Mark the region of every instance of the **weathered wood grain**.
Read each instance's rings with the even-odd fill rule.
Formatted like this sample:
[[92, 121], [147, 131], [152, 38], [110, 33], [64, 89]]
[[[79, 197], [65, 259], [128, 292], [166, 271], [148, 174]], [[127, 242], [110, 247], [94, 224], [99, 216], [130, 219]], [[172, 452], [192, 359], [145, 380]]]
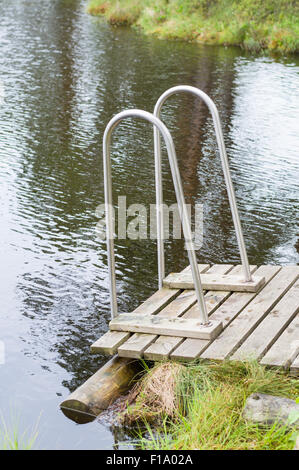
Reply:
[[[182, 315], [188, 308], [196, 302], [196, 296], [194, 291], [190, 290], [187, 290], [182, 292], [177, 296], [161, 310], [156, 314], [164, 317], [173, 317]], [[143, 353], [146, 348], [153, 342], [152, 337], [148, 339], [146, 333], [134, 339], [134, 333], [132, 337], [132, 342], [128, 343], [127, 341], [123, 343], [123, 347], [118, 347], [118, 354], [121, 356], [130, 357], [130, 350], [132, 353], [132, 357], [143, 357]], [[204, 264], [202, 265], [198, 265], [199, 271], [200, 273], [208, 270], [210, 265]], [[189, 265], [183, 272], [190, 270], [190, 266]], [[159, 338], [157, 335], [155, 339]]]
[[261, 364], [273, 367], [280, 367], [288, 369], [289, 367], [299, 354], [299, 315], [297, 314], [296, 318], [291, 322], [274, 344], [260, 361]]
[[159, 335], [173, 336], [177, 336], [195, 338], [211, 339], [216, 337], [222, 329], [222, 324], [217, 321], [211, 321], [206, 325], [202, 325], [199, 319], [184, 319], [179, 317], [170, 319], [151, 315], [122, 314], [115, 317], [109, 324], [110, 331], [127, 331], [141, 333], [147, 333]]
[[[157, 340], [150, 346], [144, 352], [144, 358], [157, 361], [167, 359], [174, 349], [180, 345], [183, 341], [181, 337], [172, 337], [172, 338], [164, 336], [159, 336]], [[210, 291], [205, 294], [205, 298], [208, 314], [210, 314], [217, 306], [217, 302], [222, 302], [229, 294], [229, 293]], [[234, 265], [214, 265], [206, 272], [211, 273], [226, 273], [230, 272]], [[199, 318], [199, 313], [198, 308], [196, 308], [195, 312], [192, 314], [193, 318]], [[166, 315], [172, 317], [176, 316], [176, 310], [172, 310], [171, 315]], [[186, 313], [183, 315], [184, 317], [188, 314], [190, 310], [192, 311], [194, 307], [191, 307], [191, 309], [187, 309]], [[164, 313], [170, 305], [161, 311], [159, 315], [165, 314]], [[195, 292], [193, 291], [183, 291], [186, 292]]]
[[[224, 329], [229, 323], [248, 303], [256, 294], [254, 293], [237, 293], [233, 292], [227, 299], [223, 297], [224, 303], [220, 302], [219, 307], [211, 311], [210, 318], [222, 321]], [[176, 360], [188, 361], [196, 359], [211, 343], [209, 340], [195, 339], [188, 338], [183, 342], [171, 353], [170, 358]], [[266, 280], [269, 281], [269, 271], [273, 272], [273, 268], [267, 270], [261, 271], [262, 275], [265, 276]], [[239, 265], [233, 268], [232, 273], [238, 274], [242, 272], [242, 266]], [[256, 271], [256, 266], [250, 266], [251, 271], [252, 273]], [[220, 292], [213, 291], [215, 295], [220, 295]], [[209, 292], [211, 295], [212, 291]]]
[[180, 337], [164, 336], [159, 336], [144, 352], [144, 358], [148, 360], [159, 361], [167, 359], [171, 353], [180, 343], [184, 341], [184, 338]]
[[[134, 310], [134, 313], [143, 314], [156, 314], [166, 306], [180, 294], [182, 290], [176, 289], [169, 289], [163, 287], [157, 291]], [[102, 336], [100, 344], [96, 341], [91, 347], [92, 354], [115, 354], [120, 346], [131, 336], [131, 332], [128, 336], [125, 332], [121, 332], [117, 335], [113, 335], [111, 331], [108, 331]], [[200, 272], [203, 272], [209, 268], [209, 265], [199, 265]], [[188, 272], [191, 268], [189, 266], [181, 272]], [[142, 347], [141, 343], [139, 347]]]
[[135, 333], [125, 342], [118, 348], [118, 353], [120, 357], [124, 357], [141, 358], [145, 349], [153, 343], [157, 337], [157, 335], [153, 334]]
[[[297, 281], [266, 317], [251, 334], [231, 357], [232, 360], [245, 360], [250, 358], [259, 359], [266, 353], [289, 324], [299, 311], [299, 281]], [[299, 330], [298, 332], [298, 340], [299, 338]]]
[[290, 374], [294, 376], [299, 376], [299, 352], [297, 356], [291, 364], [290, 367]]
[[103, 410], [107, 409], [114, 401], [127, 391], [131, 383], [135, 376], [142, 368], [140, 361], [130, 359], [115, 357], [110, 360], [84, 383], [59, 404], [63, 412], [67, 417], [78, 423], [86, 423], [94, 420], [97, 415]]
[[247, 338], [294, 283], [299, 278], [299, 267], [295, 266], [287, 266], [282, 268], [274, 277], [253, 299], [231, 323], [227, 327], [222, 333], [201, 355], [202, 358], [224, 360], [233, 354], [236, 350]]
[[163, 287], [157, 291], [137, 307], [133, 312], [144, 315], [153, 315], [157, 313], [165, 306], [180, 294], [180, 289], [171, 289]]
[[[157, 291], [150, 297], [134, 310], [134, 313], [145, 315], [150, 314], [154, 314], [158, 312], [172, 300], [180, 294], [180, 290], [176, 289], [169, 289], [163, 287]], [[118, 349], [131, 335], [131, 333], [119, 332], [117, 336], [115, 332], [107, 331], [101, 338], [91, 345], [91, 352], [94, 354], [105, 354], [112, 355], [116, 353]]]
[[98, 353], [109, 355], [113, 355], [119, 346], [131, 336], [131, 333], [127, 332], [112, 331], [108, 331], [95, 342], [91, 346], [89, 351], [93, 354], [100, 354]]
[[[265, 282], [265, 279], [256, 275], [252, 276], [252, 281], [248, 282], [244, 281], [243, 275], [235, 276], [230, 273], [226, 275], [220, 274], [209, 274], [205, 273], [200, 276], [203, 290], [215, 290], [237, 292], [257, 292]], [[194, 285], [192, 273], [188, 272], [182, 273], [171, 273], [164, 279], [163, 283], [164, 287], [186, 289], [194, 289]]]

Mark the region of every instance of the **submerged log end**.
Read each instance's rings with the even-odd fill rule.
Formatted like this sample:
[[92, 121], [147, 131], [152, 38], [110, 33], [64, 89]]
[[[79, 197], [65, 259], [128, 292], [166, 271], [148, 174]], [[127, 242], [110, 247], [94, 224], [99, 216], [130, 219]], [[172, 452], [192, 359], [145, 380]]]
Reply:
[[106, 409], [120, 396], [127, 391], [130, 386], [132, 381], [136, 375], [142, 368], [140, 361], [116, 356], [109, 361], [66, 399], [60, 404], [60, 408], [67, 417], [80, 424], [86, 423], [94, 420], [96, 416]]

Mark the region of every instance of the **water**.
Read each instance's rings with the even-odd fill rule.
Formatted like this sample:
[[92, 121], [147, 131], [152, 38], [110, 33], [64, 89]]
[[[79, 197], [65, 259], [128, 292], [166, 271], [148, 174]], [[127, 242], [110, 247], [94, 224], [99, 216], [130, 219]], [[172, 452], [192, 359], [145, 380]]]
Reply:
[[[109, 448], [127, 438], [122, 432], [94, 422], [86, 425], [75, 425], [59, 411], [59, 403], [105, 362], [103, 357], [89, 357], [89, 345], [106, 330], [109, 319], [109, 300], [105, 245], [96, 238], [96, 207], [103, 202], [103, 175], [101, 157], [101, 141], [105, 125], [114, 114], [126, 108], [153, 109], [155, 101], [164, 90], [176, 84], [189, 84], [204, 89], [217, 104], [222, 121], [228, 153], [251, 263], [298, 264], [298, 237], [299, 141], [297, 113], [299, 102], [299, 59], [294, 57], [276, 59], [247, 56], [237, 48], [214, 48], [148, 38], [127, 29], [115, 29], [87, 15], [82, 1], [2, 0], [0, 6], [0, 79], [4, 85], [5, 99], [0, 108], [0, 175], [1, 261], [0, 300], [1, 316], [0, 339], [5, 344], [5, 364], [0, 365], [0, 409], [7, 422], [18, 415], [20, 430], [39, 424], [38, 448]], [[170, 98], [162, 114], [174, 135], [187, 202], [204, 204], [204, 244], [198, 255], [199, 262], [238, 262], [238, 254], [210, 116], [204, 105], [190, 97]], [[127, 194], [127, 203], [154, 203], [152, 128], [140, 121], [127, 121], [117, 129], [113, 147], [113, 169], [114, 197]], [[132, 309], [156, 289], [157, 265], [154, 240], [116, 242], [120, 310]], [[182, 269], [187, 262], [181, 240], [167, 242], [167, 271]], [[166, 203], [175, 201], [166, 155], [163, 164]]]

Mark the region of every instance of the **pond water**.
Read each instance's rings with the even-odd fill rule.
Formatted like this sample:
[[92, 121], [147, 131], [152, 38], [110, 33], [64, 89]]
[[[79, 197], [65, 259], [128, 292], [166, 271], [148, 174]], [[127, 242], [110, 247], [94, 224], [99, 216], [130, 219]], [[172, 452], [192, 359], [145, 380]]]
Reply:
[[[107, 360], [103, 357], [90, 357], [89, 345], [106, 330], [109, 319], [109, 298], [106, 247], [96, 236], [96, 208], [103, 200], [102, 136], [106, 124], [115, 113], [127, 108], [139, 108], [152, 111], [156, 100], [165, 89], [178, 84], [194, 85], [204, 90], [218, 104], [250, 262], [256, 264], [295, 264], [299, 263], [298, 248], [299, 135], [298, 130], [299, 78], [299, 57], [275, 58], [247, 55], [237, 48], [204, 47], [175, 41], [161, 41], [124, 28], [113, 28], [85, 13], [85, 2], [77, 0], [14, 0], [2, 0], [0, 4], [0, 246], [1, 263], [0, 284], [0, 340], [5, 347], [5, 363], [0, 365], [0, 409], [7, 423], [19, 419], [19, 430], [30, 429], [38, 422], [38, 448], [66, 449], [123, 447], [127, 438], [124, 432], [96, 422], [77, 426], [60, 412], [59, 403]], [[163, 112], [163, 118], [173, 132], [187, 202], [204, 204], [204, 243], [198, 254], [198, 261], [208, 263], [238, 263], [239, 259], [211, 118], [205, 106], [190, 96], [178, 96], [170, 99]], [[112, 154], [114, 196], [127, 195], [127, 203], [154, 203], [154, 176], [152, 130], [145, 122], [129, 120], [122, 124], [115, 134]], [[156, 244], [154, 240], [121, 240], [116, 242], [116, 253], [120, 311], [131, 310], [156, 289], [157, 280]], [[170, 240], [167, 244], [167, 272], [182, 269], [187, 262], [182, 240]], [[166, 204], [176, 202], [166, 155], [163, 170]]]

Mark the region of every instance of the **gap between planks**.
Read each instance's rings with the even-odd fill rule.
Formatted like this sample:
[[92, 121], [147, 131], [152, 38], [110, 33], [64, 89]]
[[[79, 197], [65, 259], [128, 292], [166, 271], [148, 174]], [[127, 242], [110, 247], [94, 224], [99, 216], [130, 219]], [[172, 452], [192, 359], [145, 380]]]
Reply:
[[290, 374], [294, 376], [299, 376], [299, 352], [297, 356], [291, 364], [290, 367]]
[[[224, 320], [224, 327], [232, 325], [236, 332], [236, 320], [238, 319], [241, 326], [240, 335], [233, 340], [235, 343], [233, 348], [235, 355], [234, 359], [238, 357], [236, 352], [247, 340], [250, 341], [250, 336], [255, 330], [260, 325], [268, 318], [267, 315], [274, 307], [281, 308], [279, 300], [284, 301], [284, 296], [289, 290], [289, 294], [285, 297], [290, 299], [293, 296], [292, 291], [292, 286], [296, 281], [299, 276], [299, 267], [284, 267], [264, 266], [258, 269], [260, 275], [266, 274], [267, 282], [275, 294], [269, 301], [269, 296], [265, 298], [265, 293], [266, 285], [257, 293], [240, 293], [234, 292], [220, 304], [216, 310], [214, 309], [211, 318]], [[135, 347], [136, 352], [136, 357], [142, 357], [142, 353], [146, 359], [160, 360], [170, 356], [171, 358], [176, 359], [175, 353], [179, 354], [179, 348], [183, 345], [186, 353], [186, 346], [189, 341], [189, 351], [187, 357], [177, 358], [187, 360], [194, 359], [200, 356], [206, 359], [210, 358], [201, 353], [210, 350], [212, 346], [218, 343], [224, 337], [228, 339], [225, 329], [218, 338], [212, 342], [208, 340], [197, 340], [178, 338], [170, 336], [161, 336], [145, 334], [133, 335], [121, 342], [123, 346], [135, 337], [147, 337], [149, 343], [143, 351], [138, 350], [138, 345], [129, 347]], [[185, 291], [177, 290], [174, 297], [167, 301], [167, 306], [163, 301], [156, 311], [161, 315], [164, 309], [166, 316], [171, 314], [172, 304], [177, 302], [177, 307], [181, 309], [180, 315], [192, 315], [192, 311], [196, 310], [196, 300], [191, 301], [192, 291]], [[284, 363], [277, 366], [290, 367], [291, 371], [294, 375], [298, 375], [299, 349], [294, 348]], [[252, 306], [256, 306], [259, 303], [263, 305], [259, 312], [255, 312], [252, 319], [249, 314]], [[141, 307], [146, 303], [149, 308], [149, 302], [159, 291], [158, 291], [135, 310], [143, 311]], [[226, 352], [231, 346], [231, 340], [230, 345], [224, 352], [223, 357], [212, 357], [212, 359], [221, 359], [232, 356]], [[247, 329], [244, 337], [244, 324], [247, 316], [249, 319], [249, 330]], [[188, 310], [184, 309], [184, 302], [187, 302], [189, 292], [189, 301], [191, 305]], [[151, 347], [154, 353], [157, 348], [157, 356], [150, 356]], [[117, 348], [110, 352], [112, 354], [116, 352]], [[134, 355], [130, 355], [128, 350], [128, 357], [135, 357]], [[221, 294], [221, 292], [216, 292], [213, 294]], [[289, 345], [289, 340], [284, 343]], [[258, 294], [258, 302], [257, 304], [256, 298]], [[298, 324], [295, 325], [298, 331]], [[118, 350], [122, 347], [118, 345]], [[212, 293], [210, 291], [206, 296]], [[272, 305], [269, 309], [269, 303]], [[290, 331], [288, 328], [284, 331]], [[211, 268], [215, 269], [216, 265]], [[296, 333], [293, 333], [297, 338]], [[287, 320], [288, 324], [291, 322]], [[171, 355], [169, 351], [173, 352]]]
[[242, 311], [199, 357], [206, 359], [223, 360], [231, 356], [250, 335], [279, 301], [286, 293], [299, 277], [299, 267], [295, 266], [287, 266], [280, 269], [267, 284]]
[[261, 360], [260, 363], [267, 366], [288, 369], [293, 362], [297, 357], [299, 353], [299, 338], [298, 334], [299, 328], [299, 314], [293, 320], [287, 327], [281, 335]]
[[[250, 358], [260, 360], [271, 347], [296, 316], [299, 311], [299, 280], [297, 280], [294, 285], [290, 288], [282, 298], [268, 314], [246, 340], [242, 344], [236, 352], [231, 357], [232, 360], [245, 360]], [[299, 332], [297, 329], [298, 339], [299, 341]]]
[[[168, 358], [172, 351], [184, 341], [184, 338], [178, 337], [173, 337], [159, 336], [157, 340], [144, 351], [144, 358], [150, 360], [163, 360]], [[205, 300], [207, 309], [209, 316], [230, 294], [230, 292], [210, 291], [205, 294]], [[199, 316], [199, 310], [195, 301], [194, 304], [187, 307], [181, 318], [195, 318]], [[234, 269], [233, 265], [214, 265], [206, 272], [211, 273], [227, 273]], [[167, 316], [174, 317], [178, 315], [177, 309], [172, 308]], [[196, 293], [193, 291], [194, 298]], [[159, 313], [163, 315], [163, 312]]]
[[[148, 298], [133, 311], [134, 313], [143, 314], [156, 314], [159, 312], [179, 295], [182, 291], [179, 289], [170, 289], [163, 287]], [[108, 331], [92, 344], [90, 350], [92, 354], [103, 354], [112, 355], [116, 353], [121, 344], [122, 344], [131, 337], [136, 341], [136, 337], [127, 332], [116, 332]], [[205, 272], [210, 266], [204, 263], [203, 265], [199, 265], [199, 272]], [[182, 272], [190, 270], [190, 266], [187, 266]]]
[[[117, 349], [120, 356], [124, 357], [141, 358], [145, 349], [149, 347], [159, 336], [157, 335], [142, 333], [135, 333]], [[188, 308], [196, 303], [196, 296], [194, 291], [189, 290], [187, 291], [180, 291], [181, 293], [161, 310], [157, 314], [157, 316], [166, 317], [168, 318], [176, 316], [174, 312], [177, 312], [177, 316], [181, 316]], [[205, 272], [209, 269], [209, 265], [199, 265], [200, 272]], [[185, 270], [186, 271], [190, 269], [189, 265]]]

